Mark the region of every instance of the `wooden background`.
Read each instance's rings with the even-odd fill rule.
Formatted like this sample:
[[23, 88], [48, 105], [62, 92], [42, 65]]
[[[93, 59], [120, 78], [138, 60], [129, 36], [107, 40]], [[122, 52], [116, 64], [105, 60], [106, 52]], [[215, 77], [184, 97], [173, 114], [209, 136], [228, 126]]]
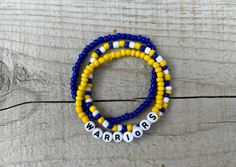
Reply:
[[[35, 1], [25, 0], [1, 0], [0, 5], [0, 166], [72, 166], [86, 167], [90, 166], [103, 167], [208, 167], [236, 167], [236, 17], [236, 0], [138, 0], [134, 1], [120, 0], [85, 0], [39, 0]], [[81, 123], [76, 116], [69, 89], [71, 70], [78, 54], [87, 43], [98, 36], [112, 33], [114, 28], [121, 32], [125, 32], [144, 35], [152, 39], [162, 54], [168, 61], [173, 79], [174, 93], [171, 98], [171, 106], [166, 115], [141, 139], [129, 144], [122, 143], [118, 144], [114, 143], [106, 144], [100, 140], [96, 140], [86, 133]], [[150, 82], [150, 68], [144, 63], [137, 59], [127, 58], [107, 64], [96, 72], [94, 94], [98, 107], [106, 115], [114, 116], [135, 109], [147, 94]]]

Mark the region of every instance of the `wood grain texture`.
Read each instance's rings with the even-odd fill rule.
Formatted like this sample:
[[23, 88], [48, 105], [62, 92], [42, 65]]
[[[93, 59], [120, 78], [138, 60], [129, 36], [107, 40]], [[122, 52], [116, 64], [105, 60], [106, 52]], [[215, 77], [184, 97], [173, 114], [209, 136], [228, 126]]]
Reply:
[[[0, 1], [0, 135], [0, 166], [98, 166], [163, 167], [236, 167], [236, 116], [235, 111], [236, 103], [236, 4], [234, 0], [198, 0], [160, 0], [156, 1], [140, 0], [127, 1], [123, 0], [107, 1], [109, 0], [87, 1], [69, 0], [65, 1], [47, 0], [34, 1], [26, 0], [18, 1], [14, 0]], [[74, 112], [74, 106], [70, 96], [69, 85], [72, 65], [77, 59], [77, 55], [88, 42], [101, 35], [112, 33], [114, 27], [120, 32], [126, 32], [145, 35], [153, 40], [163, 57], [167, 58], [173, 79], [174, 93], [172, 97], [171, 107], [161, 121], [150, 130], [142, 139], [130, 144], [105, 144], [101, 141], [95, 140], [84, 131]], [[105, 65], [96, 71], [94, 91], [94, 97], [98, 106], [105, 115], [113, 116], [134, 110], [147, 94], [150, 82], [150, 75], [151, 69], [143, 62], [134, 58], [125, 58]], [[142, 115], [133, 121], [141, 120]]]

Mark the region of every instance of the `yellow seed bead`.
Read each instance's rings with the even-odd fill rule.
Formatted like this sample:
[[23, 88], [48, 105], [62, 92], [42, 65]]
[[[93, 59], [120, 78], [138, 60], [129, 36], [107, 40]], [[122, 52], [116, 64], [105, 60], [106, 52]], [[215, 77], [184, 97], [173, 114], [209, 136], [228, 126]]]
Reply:
[[105, 118], [101, 116], [98, 120], [98, 123], [101, 124], [104, 122]]
[[82, 119], [83, 124], [84, 123], [87, 123], [89, 120], [88, 116], [84, 116]]
[[93, 70], [95, 69], [90, 66], [90, 65], [87, 65], [86, 68], [87, 69], [91, 72], [95, 71]]
[[76, 107], [82, 106], [82, 101], [76, 101], [75, 104]]
[[157, 95], [164, 95], [164, 91], [159, 91], [158, 90]]
[[84, 87], [80, 85], [78, 88], [78, 90], [79, 90], [83, 91], [84, 89]]
[[88, 78], [88, 74], [83, 73], [81, 76], [87, 78]]
[[83, 100], [83, 97], [81, 96], [76, 96], [75, 100]]
[[116, 58], [120, 58], [121, 56], [121, 52], [117, 51], [119, 52], [116, 52]]
[[89, 95], [85, 95], [84, 98], [86, 99], [90, 99], [92, 97]]
[[163, 98], [163, 96], [159, 95], [157, 95], [156, 98], [156, 100], [162, 100]]
[[93, 64], [96, 66], [94, 67], [99, 67], [100, 66], [100, 62], [98, 60], [94, 60], [96, 61], [93, 61]]
[[77, 90], [77, 96], [82, 96], [83, 95], [83, 91], [79, 90]]
[[171, 79], [171, 75], [169, 74], [167, 74], [164, 76], [165, 80], [170, 80]]
[[144, 60], [148, 62], [151, 58], [150, 56], [146, 55], [144, 56]]
[[95, 65], [92, 63], [91, 64], [90, 62], [89, 67], [93, 69], [95, 68]]
[[109, 53], [108, 56], [109, 56], [109, 60], [112, 61], [113, 59], [111, 55], [111, 53]]
[[167, 65], [166, 61], [164, 60], [163, 59], [160, 63], [160, 64], [162, 67]]
[[86, 69], [82, 72], [88, 75], [92, 72], [87, 69]]
[[118, 130], [118, 125], [114, 124], [111, 130], [114, 132]]
[[168, 103], [163, 103], [163, 108], [166, 109], [168, 108]]
[[144, 58], [145, 54], [146, 53], [142, 52], [141, 51], [140, 58]]
[[153, 65], [154, 68], [158, 68], [160, 66], [158, 62], [155, 62]]
[[79, 112], [78, 115], [78, 116], [81, 120], [86, 114], [83, 112]]
[[152, 110], [151, 111], [156, 113], [160, 110], [156, 107], [152, 107]]
[[88, 78], [86, 78], [82, 77], [81, 80], [82, 81], [87, 82], [88, 80]]
[[155, 72], [158, 73], [158, 72], [162, 72], [162, 68], [160, 67], [156, 68], [155, 67]]
[[153, 56], [155, 52], [155, 50], [151, 50], [149, 53], [149, 56]]
[[104, 43], [103, 47], [104, 47], [107, 51], [110, 47], [108, 43]]
[[149, 61], [148, 59], [148, 64], [152, 66], [153, 64], [154, 62], [155, 64], [155, 60], [151, 59]]
[[126, 54], [124, 49], [121, 49], [121, 56], [125, 56], [125, 54]]
[[172, 94], [172, 90], [166, 90], [167, 95], [168, 94]]
[[131, 56], [135, 56], [135, 52], [137, 52], [135, 50], [131, 50]]
[[116, 58], [116, 53], [115, 52], [111, 52], [111, 56], [113, 59]]
[[120, 48], [123, 48], [125, 43], [125, 42], [126, 41], [123, 40], [119, 41], [119, 44]]
[[155, 107], [159, 109], [163, 108], [162, 107], [162, 104], [157, 104], [159, 103], [155, 104]]
[[125, 50], [126, 56], [130, 56], [131, 54], [131, 50], [129, 49], [127, 49]]
[[93, 58], [97, 59], [99, 57], [96, 52], [93, 52], [91, 56]]
[[163, 82], [165, 80], [162, 78], [157, 78], [156, 81], [159, 82]]
[[161, 100], [156, 100], [156, 103], [159, 104], [163, 104], [163, 101]]
[[139, 50], [141, 46], [142, 45], [138, 42], [136, 42], [134, 46], [135, 49]]
[[140, 53], [141, 55], [140, 51], [136, 51], [135, 54], [135, 55], [137, 58], [140, 57]]
[[84, 87], [86, 87], [87, 83], [88, 82], [81, 81], [80, 85]]
[[102, 64], [105, 62], [105, 59], [102, 57], [98, 59], [99, 63]]
[[86, 85], [87, 87], [92, 88], [92, 84], [90, 83]]
[[160, 86], [164, 86], [165, 85], [164, 82], [158, 82], [158, 84], [156, 85]]
[[97, 110], [96, 106], [92, 105], [89, 109], [91, 112], [95, 112], [93, 111]]
[[157, 75], [158, 78], [163, 78], [164, 75], [163, 72], [158, 72]]
[[160, 91], [164, 91], [165, 90], [164, 86], [160, 87], [162, 86], [158, 86], [157, 90], [158, 88], [158, 92], [160, 89]]
[[76, 108], [76, 112], [78, 113], [83, 112], [83, 110], [81, 106], [77, 107]]
[[105, 61], [109, 61], [110, 60], [109, 55], [105, 54], [107, 55], [104, 55], [103, 57]]
[[133, 125], [129, 124], [127, 125], [127, 129], [130, 133], [132, 131], [133, 127]]

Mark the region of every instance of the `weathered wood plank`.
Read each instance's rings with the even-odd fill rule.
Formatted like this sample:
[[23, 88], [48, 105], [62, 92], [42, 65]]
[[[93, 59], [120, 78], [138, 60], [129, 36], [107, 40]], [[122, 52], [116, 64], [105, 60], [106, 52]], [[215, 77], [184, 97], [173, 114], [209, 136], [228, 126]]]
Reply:
[[[1, 112], [0, 129], [1, 134], [0, 138], [1, 158], [0, 164], [4, 166], [17, 165], [26, 165], [33, 166], [42, 165], [48, 166], [52, 165], [67, 166], [104, 166], [108, 166], [112, 164], [116, 166], [160, 166], [163, 164], [168, 167], [183, 166], [187, 166], [196, 167], [201, 166], [208, 167], [213, 166], [217, 167], [226, 166], [235, 166], [235, 162], [236, 138], [235, 134], [236, 128], [235, 99], [173, 99], [170, 110], [157, 125], [153, 126], [150, 132], [141, 139], [129, 144], [104, 144], [101, 140], [96, 140], [86, 133], [81, 122], [77, 120], [76, 114], [73, 110], [73, 104], [69, 105], [61, 104], [30, 104], [6, 110]], [[131, 111], [139, 102], [101, 102], [96, 104], [104, 114], [113, 115], [127, 111]]]

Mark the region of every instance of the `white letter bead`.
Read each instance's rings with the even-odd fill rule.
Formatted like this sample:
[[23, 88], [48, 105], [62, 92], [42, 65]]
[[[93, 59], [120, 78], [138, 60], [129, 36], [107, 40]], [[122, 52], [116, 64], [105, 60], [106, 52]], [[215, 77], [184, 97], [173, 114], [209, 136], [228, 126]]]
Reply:
[[103, 141], [108, 142], [112, 141], [112, 133], [108, 131], [104, 132], [102, 137]]
[[169, 74], [169, 70], [167, 69], [162, 72], [165, 74]]
[[146, 47], [144, 52], [147, 54], [149, 54], [151, 50], [149, 47]]
[[140, 138], [143, 134], [143, 130], [139, 127], [135, 127], [134, 129], [133, 127], [132, 133], [135, 138]]
[[103, 124], [102, 122], [103, 127], [107, 128], [109, 124], [110, 123], [106, 120], [104, 120]]
[[140, 123], [140, 128], [144, 131], [146, 131], [150, 129], [151, 125], [151, 123], [147, 120], [142, 120]]
[[90, 99], [86, 99], [85, 102], [88, 103], [93, 101], [91, 98]]
[[95, 58], [90, 58], [90, 62], [92, 62], [96, 60]]
[[88, 78], [92, 79], [93, 78], [93, 74], [89, 74], [89, 77]]
[[118, 130], [116, 131], [121, 131], [122, 129], [122, 125], [118, 124]]
[[99, 50], [103, 53], [105, 53], [106, 49], [102, 46], [102, 48], [101, 46]]
[[168, 90], [172, 90], [172, 87], [170, 86], [166, 86], [165, 89]]
[[95, 117], [98, 113], [99, 115], [99, 111], [98, 110], [94, 110], [96, 111], [92, 112], [92, 115]]
[[167, 103], [169, 102], [169, 98], [168, 97], [164, 97], [163, 101]]
[[119, 48], [119, 43], [120, 42], [117, 41], [113, 42], [113, 48]]
[[130, 41], [129, 46], [129, 48], [134, 48], [135, 44], [134, 42]]
[[123, 136], [121, 132], [117, 132], [117, 131], [113, 133], [113, 140], [116, 142], [121, 142], [123, 138]]
[[125, 132], [123, 135], [123, 140], [128, 143], [133, 141], [134, 138], [131, 132]]
[[156, 58], [156, 61], [160, 63], [163, 59], [160, 55]]
[[88, 122], [84, 124], [84, 127], [86, 131], [90, 132], [94, 130], [95, 129], [95, 125], [94, 122], [90, 121], [88, 121]]
[[152, 123], [153, 123], [157, 122], [159, 117], [156, 113], [152, 112], [149, 112], [147, 116], [147, 120]]
[[97, 139], [101, 138], [103, 134], [103, 133], [102, 129], [98, 128], [95, 128], [92, 132], [92, 136]]

